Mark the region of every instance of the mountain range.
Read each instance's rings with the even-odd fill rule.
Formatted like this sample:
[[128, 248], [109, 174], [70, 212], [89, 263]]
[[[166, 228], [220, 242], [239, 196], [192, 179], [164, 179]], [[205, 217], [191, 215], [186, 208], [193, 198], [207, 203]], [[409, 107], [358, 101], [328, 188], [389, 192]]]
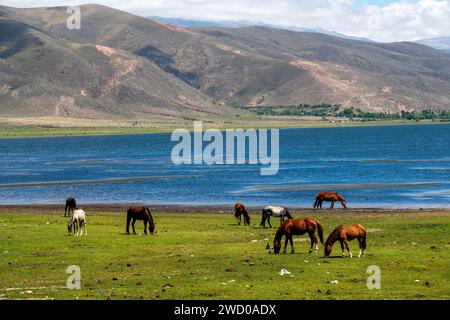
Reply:
[[228, 27], [216, 26], [184, 27], [142, 17], [99, 5], [86, 5], [81, 7], [81, 30], [69, 30], [66, 25], [68, 15], [65, 7], [22, 9], [0, 6], [0, 117], [52, 116], [98, 118], [122, 118], [163, 116], [188, 119], [239, 112], [232, 106], [284, 106], [327, 103], [380, 112], [397, 112], [401, 110], [418, 110], [426, 108], [450, 108], [450, 54], [422, 44], [404, 42], [385, 44], [351, 39], [320, 33], [283, 30], [265, 26]]

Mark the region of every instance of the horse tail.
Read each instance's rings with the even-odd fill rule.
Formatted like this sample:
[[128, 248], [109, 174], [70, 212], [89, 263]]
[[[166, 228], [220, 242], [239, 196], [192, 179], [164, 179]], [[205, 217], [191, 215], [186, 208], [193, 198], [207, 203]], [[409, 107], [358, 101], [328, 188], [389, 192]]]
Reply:
[[128, 209], [127, 213], [126, 228], [126, 232], [128, 235], [129, 231], [129, 227], [131, 222], [132, 217], [132, 213], [131, 209], [132, 208]]
[[322, 245], [324, 245], [323, 231], [323, 227], [320, 222], [316, 220], [318, 232], [319, 238], [321, 242]]
[[362, 242], [362, 249], [365, 250], [366, 248], [366, 230], [363, 231]]
[[250, 226], [250, 217], [247, 211], [245, 209], [244, 212], [244, 217], [246, 224]]

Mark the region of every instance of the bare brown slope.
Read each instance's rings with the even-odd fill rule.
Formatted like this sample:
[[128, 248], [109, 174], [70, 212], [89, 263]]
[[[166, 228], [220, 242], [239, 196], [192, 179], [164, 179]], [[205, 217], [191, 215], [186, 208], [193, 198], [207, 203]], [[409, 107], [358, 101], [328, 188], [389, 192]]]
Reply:
[[0, 11], [0, 80], [0, 114], [4, 116], [52, 116], [124, 118], [149, 117], [154, 114], [178, 117], [191, 117], [195, 115], [225, 112], [220, 108], [213, 105], [213, 100], [179, 79], [167, 73], [149, 60], [126, 51], [101, 45], [77, 43], [51, 35], [40, 28], [36, 21], [31, 21], [34, 26], [9, 18], [12, 16], [17, 18], [18, 14], [10, 14], [9, 10]]

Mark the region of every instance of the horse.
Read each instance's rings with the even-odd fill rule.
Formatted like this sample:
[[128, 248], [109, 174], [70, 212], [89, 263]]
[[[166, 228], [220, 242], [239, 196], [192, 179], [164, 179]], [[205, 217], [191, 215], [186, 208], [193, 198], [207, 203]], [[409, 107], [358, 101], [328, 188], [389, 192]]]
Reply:
[[86, 223], [86, 214], [84, 210], [79, 209], [75, 209], [72, 215], [69, 220], [68, 227], [68, 235], [70, 236], [73, 227], [74, 236], [83, 235], [83, 229], [85, 233], [85, 236], [87, 236]]
[[242, 217], [243, 215], [244, 217], [244, 225], [249, 226], [250, 226], [250, 217], [245, 206], [243, 204], [239, 203], [238, 202], [235, 206], [234, 215], [238, 221], [238, 225], [241, 225]]
[[77, 210], [77, 204], [75, 199], [71, 197], [66, 200], [66, 201], [64, 217], [66, 217], [67, 213], [68, 212], [69, 212], [69, 216], [71, 216], [71, 211], [73, 215], [73, 212], [76, 208]]
[[260, 226], [263, 226], [265, 229], [265, 223], [266, 219], [269, 225], [271, 229], [273, 227], [272, 226], [270, 222], [270, 218], [271, 216], [280, 217], [280, 225], [284, 223], [285, 216], [289, 219], [293, 219], [292, 215], [290, 213], [285, 207], [277, 206], [268, 206], [263, 209], [262, 214], [262, 220]]
[[130, 207], [127, 212], [126, 233], [127, 234], [129, 234], [129, 226], [132, 219], [132, 225], [133, 233], [136, 234], [135, 229], [135, 224], [136, 220], [143, 220], [144, 224], [144, 232], [147, 236], [147, 223], [149, 223], [149, 230], [151, 234], [154, 234], [155, 226], [150, 210], [146, 207]]
[[348, 252], [351, 259], [353, 256], [349, 248], [348, 241], [353, 241], [351, 240], [357, 239], [359, 243], [360, 252], [358, 257], [365, 257], [366, 243], [366, 230], [364, 226], [360, 225], [340, 225], [330, 234], [325, 243], [324, 254], [325, 257], [329, 257], [332, 250], [333, 245], [336, 241], [340, 241], [342, 252], [342, 256], [345, 256], [344, 245]]
[[315, 203], [314, 204], [314, 209], [322, 209], [323, 200], [324, 201], [331, 202], [331, 204], [330, 209], [334, 209], [334, 205], [336, 201], [340, 201], [342, 205], [346, 210], [347, 206], [346, 200], [338, 193], [336, 192], [322, 192], [317, 194]]
[[292, 219], [287, 221], [280, 226], [276, 233], [274, 241], [274, 253], [277, 254], [280, 252], [282, 236], [286, 236], [285, 243], [283, 253], [286, 254], [287, 246], [289, 240], [291, 245], [292, 250], [291, 252], [293, 255], [295, 251], [293, 243], [293, 235], [302, 235], [308, 233], [311, 241], [311, 245], [309, 253], [310, 255], [313, 251], [314, 243], [316, 247], [315, 250], [317, 254], [319, 251], [318, 244], [318, 240], [315, 234], [317, 229], [320, 241], [323, 245], [324, 242], [323, 237], [323, 228], [319, 221], [315, 219], [307, 218], [302, 219]]

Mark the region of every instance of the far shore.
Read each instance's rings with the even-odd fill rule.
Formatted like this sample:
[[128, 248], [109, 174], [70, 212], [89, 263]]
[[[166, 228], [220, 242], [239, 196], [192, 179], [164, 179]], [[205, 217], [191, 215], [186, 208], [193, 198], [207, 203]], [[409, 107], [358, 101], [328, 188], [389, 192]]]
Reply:
[[[180, 120], [173, 120], [168, 122], [160, 121], [154, 123], [147, 121], [135, 127], [128, 122], [107, 121], [88, 119], [74, 119], [71, 123], [70, 119], [56, 118], [41, 118], [19, 119], [0, 118], [0, 139], [9, 138], [25, 138], [79, 136], [100, 136], [146, 134], [170, 133], [177, 129], [193, 130], [193, 121], [202, 121], [202, 119]], [[450, 124], [450, 122], [436, 122], [425, 120], [420, 121], [400, 120], [352, 121], [348, 121], [344, 119], [331, 119], [323, 120], [317, 117], [300, 118], [290, 117], [263, 117], [259, 118], [251, 117], [229, 118], [216, 120], [204, 119], [204, 130], [213, 129], [225, 130], [230, 129], [282, 129], [323, 128], [356, 127], [406, 125], [411, 125]]]

